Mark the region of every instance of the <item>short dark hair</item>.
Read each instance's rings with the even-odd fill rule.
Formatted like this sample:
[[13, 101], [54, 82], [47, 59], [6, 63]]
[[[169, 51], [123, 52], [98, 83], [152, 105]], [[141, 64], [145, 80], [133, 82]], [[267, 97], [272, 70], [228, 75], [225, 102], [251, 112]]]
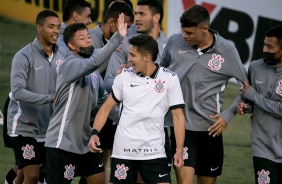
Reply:
[[282, 47], [282, 25], [277, 25], [279, 26], [275, 26], [269, 29], [266, 33], [266, 37], [275, 37], [277, 38], [277, 42], [279, 45], [281, 49]]
[[162, 5], [159, 0], [140, 0], [137, 2], [137, 6], [149, 6], [150, 12], [151, 10], [152, 15], [158, 14], [159, 12], [160, 16], [159, 23], [160, 24], [162, 23], [163, 15], [163, 9]]
[[[133, 9], [133, 5], [131, 1], [132, 0], [122, 0], [122, 2], [125, 2], [131, 9], [132, 11]], [[113, 2], [117, 2], [117, 0], [110, 0], [109, 4], [111, 4]]]
[[57, 14], [54, 12], [50, 10], [44, 10], [40, 12], [39, 12], [36, 18], [36, 24], [38, 24], [42, 26], [44, 23], [46, 18], [49, 17], [55, 17], [59, 18]]
[[68, 46], [68, 44], [74, 36], [77, 31], [84, 30], [84, 29], [88, 30], [86, 25], [82, 23], [74, 23], [72, 24], [71, 24], [65, 28], [63, 35], [63, 39], [66, 45]]
[[63, 13], [63, 22], [68, 21], [71, 17], [73, 13], [73, 12], [77, 11], [80, 15], [85, 9], [85, 8], [89, 7], [91, 10], [91, 7], [89, 3], [84, 0], [67, 0], [64, 6]]
[[119, 14], [123, 13], [126, 17], [127, 16], [131, 17], [132, 23], [134, 20], [134, 16], [132, 10], [125, 2], [115, 1], [108, 9], [105, 14], [104, 20], [103, 22], [105, 23], [109, 20], [107, 19], [113, 18], [116, 22], [119, 16]]
[[151, 36], [147, 34], [141, 34], [134, 36], [129, 39], [128, 42], [133, 46], [137, 47], [137, 51], [141, 53], [142, 55], [149, 54], [152, 56], [152, 60], [155, 61], [157, 59], [158, 51], [159, 53], [158, 45], [155, 39]]
[[193, 5], [185, 11], [183, 13], [180, 18], [181, 27], [193, 27], [197, 26], [201, 23], [206, 21], [209, 25], [210, 18], [209, 11], [208, 13], [207, 9], [200, 5]]

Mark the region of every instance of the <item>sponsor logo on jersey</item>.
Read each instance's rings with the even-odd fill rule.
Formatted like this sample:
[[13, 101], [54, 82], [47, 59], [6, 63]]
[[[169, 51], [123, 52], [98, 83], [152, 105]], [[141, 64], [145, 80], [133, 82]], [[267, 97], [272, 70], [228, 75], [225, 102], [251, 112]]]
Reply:
[[72, 166], [72, 164], [68, 165], [65, 166], [66, 171], [64, 173], [64, 178], [68, 179], [69, 180], [73, 179], [74, 175], [75, 166]]
[[278, 83], [278, 87], [276, 89], [276, 93], [281, 96], [282, 96], [282, 81], [281, 79]]
[[224, 61], [224, 58], [220, 57], [222, 56], [220, 55], [213, 54], [212, 57], [211, 61], [210, 59], [208, 65], [212, 70], [219, 70], [221, 67], [221, 63], [225, 62]]
[[59, 67], [62, 63], [63, 61], [60, 59], [56, 61], [56, 65], [57, 65], [56, 70], [58, 73]]
[[188, 149], [189, 148], [185, 147], [183, 149], [183, 160], [188, 159], [188, 155], [189, 157], [188, 153]]
[[269, 171], [265, 171], [263, 168], [262, 170], [257, 172], [258, 176], [257, 180], [259, 184], [269, 184], [270, 183], [270, 179], [268, 175], [271, 173]]
[[28, 144], [24, 147], [22, 147], [23, 152], [23, 156], [25, 160], [26, 159], [30, 160], [35, 157], [35, 152], [33, 150], [34, 146], [33, 148], [33, 145], [31, 145]]
[[155, 91], [159, 93], [163, 92], [165, 89], [163, 83], [164, 85], [165, 81], [161, 81], [161, 79], [157, 80], [154, 80], [154, 81], [156, 84], [154, 88]]
[[94, 73], [91, 73], [91, 77], [92, 85], [96, 90], [97, 84], [97, 75], [94, 71]]
[[173, 72], [166, 68], [163, 68], [164, 73], [165, 72], [173, 74], [171, 75], [173, 76], [177, 75], [175, 74], [177, 73]]
[[137, 154], [141, 153], [145, 156], [159, 155], [160, 153], [158, 149], [154, 149], [153, 147], [153, 149], [149, 149], [135, 148], [124, 148], [124, 153], [128, 153]]
[[127, 171], [130, 169], [124, 165], [125, 164], [119, 165], [120, 164], [116, 165], [117, 169], [115, 172], [115, 177], [119, 179], [119, 180], [124, 179], [126, 179], [127, 175]]

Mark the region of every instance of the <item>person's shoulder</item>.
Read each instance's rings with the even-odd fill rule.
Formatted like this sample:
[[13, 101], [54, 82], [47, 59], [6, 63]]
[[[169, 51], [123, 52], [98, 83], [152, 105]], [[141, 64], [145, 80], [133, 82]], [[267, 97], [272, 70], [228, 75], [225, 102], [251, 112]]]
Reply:
[[257, 60], [252, 60], [254, 61], [250, 62], [249, 66], [251, 70], [252, 69], [256, 68], [261, 65], [264, 65], [265, 64], [263, 60], [264, 59], [259, 59]]
[[170, 41], [174, 41], [178, 39], [183, 39], [182, 34], [180, 31], [179, 33], [175, 33], [171, 35], [168, 39]]
[[130, 68], [123, 68], [121, 74], [126, 75], [130, 75], [135, 74], [135, 73], [132, 67], [128, 67]]
[[177, 77], [177, 74], [176, 73], [172, 71], [167, 68], [163, 67], [160, 67], [160, 71], [165, 75], [168, 77]]
[[30, 58], [28, 57], [33, 55], [32, 43], [30, 43], [28, 44], [19, 50], [18, 50], [14, 56], [15, 57], [20, 57], [25, 56], [26, 58]]
[[90, 30], [88, 31], [91, 37], [92, 36], [98, 36], [99, 34], [99, 36], [103, 34], [103, 32], [99, 25], [98, 25], [92, 29], [88, 29]]

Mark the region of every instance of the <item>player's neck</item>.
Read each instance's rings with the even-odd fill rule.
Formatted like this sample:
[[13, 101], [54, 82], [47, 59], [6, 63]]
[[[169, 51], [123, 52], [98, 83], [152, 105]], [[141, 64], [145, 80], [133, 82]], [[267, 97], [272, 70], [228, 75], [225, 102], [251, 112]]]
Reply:
[[150, 37], [151, 35], [155, 40], [159, 38], [161, 30], [159, 24], [158, 26], [154, 26], [150, 32], [149, 33]]
[[197, 48], [202, 49], [204, 49], [210, 47], [213, 43], [215, 38], [214, 38], [213, 34], [209, 31], [201, 43], [197, 45]]
[[157, 67], [154, 62], [149, 62], [147, 66], [145, 71], [142, 71], [142, 74], [145, 76], [150, 76], [156, 71]]
[[102, 29], [104, 38], [106, 39], [110, 39], [111, 35], [110, 31], [109, 26], [108, 26], [105, 24], [101, 24], [100, 28]]

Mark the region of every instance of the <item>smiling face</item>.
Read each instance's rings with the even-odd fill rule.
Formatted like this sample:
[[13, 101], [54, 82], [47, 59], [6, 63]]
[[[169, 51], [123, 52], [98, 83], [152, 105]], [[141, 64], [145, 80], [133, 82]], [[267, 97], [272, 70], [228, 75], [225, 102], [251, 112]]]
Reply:
[[60, 33], [60, 25], [61, 25], [58, 17], [48, 16], [50, 17], [46, 17], [45, 20], [42, 25], [38, 24], [36, 26], [38, 34], [38, 39], [40, 40], [41, 44], [45, 45], [49, 45], [56, 44], [57, 39]]
[[140, 33], [147, 34], [153, 29], [154, 25], [154, 16], [158, 15], [152, 15], [151, 10], [150, 12], [149, 6], [143, 5], [141, 6], [137, 6], [135, 10], [135, 21], [137, 32]]
[[145, 55], [143, 55], [138, 51], [136, 46], [130, 45], [129, 46], [128, 51], [129, 49], [128, 61], [132, 66], [133, 69], [135, 73], [140, 72], [145, 73], [147, 66], [147, 58], [145, 58], [149, 56]]
[[92, 40], [89, 33], [87, 29], [82, 29], [84, 30], [78, 30], [75, 34], [71, 41], [68, 45], [71, 49], [73, 51], [77, 53], [78, 52], [80, 52], [80, 47], [88, 47], [92, 46]]

